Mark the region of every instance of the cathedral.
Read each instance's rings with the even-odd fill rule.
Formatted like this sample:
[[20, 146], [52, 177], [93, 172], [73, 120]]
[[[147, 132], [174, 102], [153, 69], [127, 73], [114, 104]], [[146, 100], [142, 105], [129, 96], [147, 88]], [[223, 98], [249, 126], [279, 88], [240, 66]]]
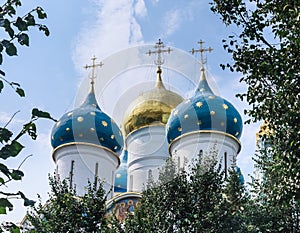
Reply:
[[62, 179], [68, 178], [71, 187], [76, 187], [78, 195], [83, 195], [85, 187], [89, 181], [95, 182], [99, 180], [103, 181], [103, 186], [108, 194], [107, 209], [115, 214], [119, 220], [123, 220], [128, 212], [134, 211], [141, 198], [141, 194], [150, 177], [154, 180], [158, 179], [159, 171], [164, 165], [166, 159], [172, 158], [179, 169], [188, 169], [197, 156], [210, 156], [212, 150], [216, 151], [217, 157], [215, 158], [225, 171], [236, 166], [236, 159], [241, 147], [240, 139], [243, 125], [240, 114], [230, 102], [215, 93], [209, 85], [206, 76], [203, 53], [213, 50], [203, 48], [203, 41], [199, 42], [200, 48], [192, 51], [192, 53], [201, 53], [201, 67], [199, 80], [193, 95], [186, 100], [179, 94], [167, 89], [163, 81], [164, 61], [161, 57], [163, 53], [169, 53], [171, 49], [166, 49], [164, 44], [159, 40], [154, 47], [154, 50], [149, 50], [148, 54], [156, 56], [155, 64], [156, 68], [156, 81], [151, 90], [144, 91], [134, 100], [130, 103], [122, 118], [122, 124], [118, 125], [105, 111], [98, 103], [96, 99], [95, 77], [94, 70], [96, 66], [103, 65], [95, 62], [96, 58], [92, 58], [93, 64], [85, 67], [92, 70], [89, 92], [80, 106], [64, 114], [53, 127], [51, 135], [51, 144], [53, 148], [52, 156], [56, 166], [56, 173]]

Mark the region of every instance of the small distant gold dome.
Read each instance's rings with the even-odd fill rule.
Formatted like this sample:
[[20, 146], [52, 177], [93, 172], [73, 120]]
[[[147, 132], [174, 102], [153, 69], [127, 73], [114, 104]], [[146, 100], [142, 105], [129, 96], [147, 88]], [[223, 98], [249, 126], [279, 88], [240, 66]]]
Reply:
[[263, 121], [258, 132], [256, 134], [256, 143], [258, 143], [258, 142], [263, 136], [270, 137], [273, 133], [274, 132], [270, 129], [269, 124], [269, 123], [266, 119], [265, 121]]
[[127, 110], [123, 119], [123, 128], [125, 136], [134, 131], [140, 128], [151, 125], [155, 125], [159, 124], [164, 125], [166, 124], [172, 111], [177, 105], [183, 101], [183, 98], [179, 95], [173, 92], [166, 89], [162, 81], [161, 76], [162, 71], [161, 71], [160, 66], [157, 71], [157, 79], [155, 87], [151, 90], [144, 93], [137, 97], [130, 105]]

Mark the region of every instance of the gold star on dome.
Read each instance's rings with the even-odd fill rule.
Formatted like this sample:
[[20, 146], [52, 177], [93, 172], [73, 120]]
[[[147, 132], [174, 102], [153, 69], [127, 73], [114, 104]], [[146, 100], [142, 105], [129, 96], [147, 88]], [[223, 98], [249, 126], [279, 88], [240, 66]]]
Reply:
[[173, 114], [175, 116], [177, 116], [178, 112], [178, 110], [175, 110]]
[[70, 132], [70, 128], [68, 126], [65, 130], [68, 132], [69, 130]]
[[224, 104], [222, 106], [226, 111], [228, 109], [228, 105]]
[[121, 176], [121, 174], [119, 172], [117, 175], [116, 173], [116, 178], [120, 178]]
[[197, 125], [201, 125], [202, 123], [202, 121], [200, 120], [198, 120]]
[[79, 122], [81, 122], [85, 119], [84, 118], [80, 116], [80, 117], [77, 118], [78, 123]]
[[180, 127], [178, 127], [178, 131], [181, 132], [182, 130], [182, 128]]
[[112, 133], [111, 138], [112, 139], [116, 138], [115, 137]]
[[95, 132], [95, 128], [91, 127], [93, 128], [90, 128], [91, 133], [92, 132]]
[[234, 123], [237, 123], [238, 119], [237, 121], [237, 118], [235, 118], [233, 119]]
[[108, 123], [106, 121], [102, 121], [101, 124], [105, 127], [107, 127]]
[[203, 104], [202, 102], [197, 102], [196, 105], [199, 109]]
[[104, 141], [104, 138], [102, 137], [98, 139], [101, 141]]
[[210, 115], [213, 116], [215, 115], [215, 111], [210, 111]]
[[95, 116], [97, 114], [93, 111], [89, 113], [91, 114], [89, 115]]
[[189, 119], [187, 118], [189, 117], [187, 113], [184, 117], [185, 119]]

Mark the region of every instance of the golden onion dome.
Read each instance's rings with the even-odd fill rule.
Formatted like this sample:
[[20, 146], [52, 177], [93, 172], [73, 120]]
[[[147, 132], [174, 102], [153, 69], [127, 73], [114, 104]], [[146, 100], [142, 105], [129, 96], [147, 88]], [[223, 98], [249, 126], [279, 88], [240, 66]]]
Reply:
[[144, 93], [138, 96], [129, 106], [124, 116], [123, 121], [123, 128], [125, 136], [134, 131], [140, 128], [151, 125], [166, 125], [166, 124], [171, 113], [174, 108], [184, 100], [180, 95], [166, 89], [162, 81], [161, 75], [162, 71], [158, 66], [157, 75], [157, 79], [155, 87], [151, 90]]

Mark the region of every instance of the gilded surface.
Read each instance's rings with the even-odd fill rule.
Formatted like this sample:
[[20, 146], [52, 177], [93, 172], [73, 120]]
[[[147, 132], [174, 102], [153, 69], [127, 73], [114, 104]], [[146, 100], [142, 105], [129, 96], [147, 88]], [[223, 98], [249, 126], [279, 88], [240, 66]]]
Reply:
[[183, 101], [182, 97], [175, 93], [166, 89], [161, 81], [160, 74], [157, 82], [155, 88], [151, 90], [140, 95], [136, 100], [132, 102], [125, 114], [123, 122], [123, 129], [126, 136], [131, 132], [142, 127], [154, 124], [160, 123], [164, 125], [166, 124], [170, 115], [172, 110], [180, 103]]

